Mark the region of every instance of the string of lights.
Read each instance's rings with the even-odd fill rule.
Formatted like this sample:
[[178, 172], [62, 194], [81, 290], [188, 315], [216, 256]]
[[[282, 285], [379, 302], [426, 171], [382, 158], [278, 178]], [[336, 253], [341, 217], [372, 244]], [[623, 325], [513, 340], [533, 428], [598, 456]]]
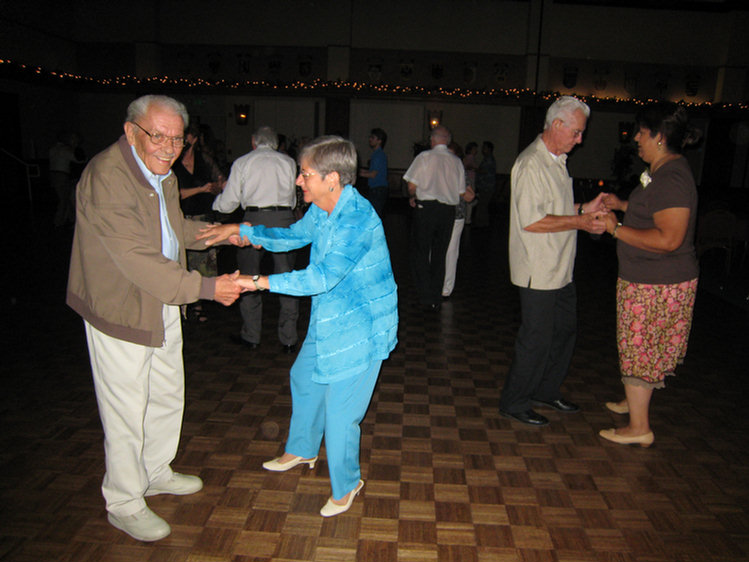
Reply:
[[[353, 81], [333, 81], [314, 79], [308, 81], [272, 82], [261, 80], [235, 80], [174, 77], [165, 76], [143, 77], [128, 75], [109, 77], [88, 76], [62, 71], [47, 70], [40, 66], [25, 64], [6, 59], [0, 59], [0, 75], [25, 81], [51, 83], [61, 86], [88, 89], [122, 90], [151, 88], [194, 93], [240, 92], [244, 94], [275, 94], [300, 95], [305, 94], [392, 97], [409, 97], [476, 102], [507, 102], [525, 104], [540, 100], [547, 102], [557, 98], [562, 92], [536, 92], [529, 88], [479, 89], [428, 87], [413, 85], [375, 84]], [[563, 92], [567, 94], [575, 95], [590, 105], [627, 106], [639, 106], [663, 100], [648, 98], [599, 96]], [[695, 102], [681, 100], [677, 102], [687, 107], [702, 110], [717, 110], [742, 113], [749, 111], [749, 102], [728, 103], [707, 101]]]

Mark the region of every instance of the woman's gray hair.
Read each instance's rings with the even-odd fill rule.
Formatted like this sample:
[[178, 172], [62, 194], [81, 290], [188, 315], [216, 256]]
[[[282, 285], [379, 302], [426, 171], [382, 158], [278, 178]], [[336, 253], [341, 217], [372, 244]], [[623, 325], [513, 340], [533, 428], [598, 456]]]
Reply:
[[562, 96], [555, 101], [548, 109], [546, 114], [545, 121], [544, 130], [550, 128], [555, 119], [559, 119], [563, 121], [565, 117], [571, 117], [574, 112], [578, 110], [582, 112], [587, 119], [590, 115], [590, 110], [589, 106], [580, 100], [572, 96]]
[[136, 99], [130, 103], [127, 109], [126, 122], [135, 122], [146, 114], [152, 105], [157, 105], [171, 110], [182, 118], [185, 129], [189, 124], [189, 115], [185, 105], [171, 97], [160, 95], [146, 95]]
[[275, 131], [270, 126], [261, 126], [254, 132], [252, 136], [256, 146], [266, 146], [274, 150], [278, 149], [278, 137]]
[[299, 155], [299, 163], [305, 160], [307, 165], [323, 177], [332, 172], [337, 172], [340, 178], [341, 187], [348, 184], [353, 185], [356, 180], [357, 170], [357, 152], [352, 142], [339, 136], [330, 135], [316, 138], [304, 146]]

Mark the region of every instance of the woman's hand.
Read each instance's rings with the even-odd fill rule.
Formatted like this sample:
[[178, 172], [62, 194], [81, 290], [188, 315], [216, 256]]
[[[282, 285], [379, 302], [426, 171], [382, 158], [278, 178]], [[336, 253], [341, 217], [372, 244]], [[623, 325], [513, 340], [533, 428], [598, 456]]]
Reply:
[[243, 288], [243, 291], [252, 291], [252, 292], [269, 289], [269, 282], [267, 276], [259, 276], [257, 282], [254, 281], [250, 275], [239, 275], [235, 281], [239, 286]]
[[601, 218], [605, 221], [606, 227], [606, 232], [612, 235], [615, 228], [618, 223], [617, 217], [614, 212], [609, 212]]

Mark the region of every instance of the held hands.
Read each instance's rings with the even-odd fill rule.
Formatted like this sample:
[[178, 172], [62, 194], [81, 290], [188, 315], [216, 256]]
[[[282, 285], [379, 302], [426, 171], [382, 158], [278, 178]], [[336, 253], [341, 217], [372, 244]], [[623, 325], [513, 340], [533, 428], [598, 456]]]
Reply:
[[609, 213], [603, 216], [606, 227], [606, 232], [613, 235], [614, 230], [618, 222], [617, 216], [613, 213]]
[[604, 201], [605, 193], [601, 192], [592, 200], [588, 202], [583, 204], [584, 208], [584, 213], [587, 214], [595, 215], [602, 212], [604, 213], [609, 210]]
[[593, 234], [601, 234], [606, 231], [606, 217], [610, 214], [608, 209], [604, 202], [605, 193], [599, 193], [594, 199], [583, 204], [583, 214], [578, 216], [580, 223], [579, 228]]
[[215, 287], [214, 300], [226, 306], [233, 304], [244, 290], [237, 280], [240, 275], [238, 270], [231, 274], [225, 274], [216, 278]]
[[603, 193], [603, 203], [608, 210], [617, 211], [624, 211], [625, 207], [624, 202], [618, 198], [615, 194], [611, 193]]
[[586, 213], [578, 217], [580, 221], [580, 226], [579, 228], [593, 234], [601, 234], [606, 231], [606, 217], [610, 215], [610, 214], [604, 211], [596, 214], [592, 214]]
[[229, 238], [233, 235], [238, 235], [239, 231], [239, 224], [210, 224], [200, 230], [199, 234], [196, 237], [197, 240], [205, 240], [205, 245], [210, 246], [223, 241]]
[[[205, 240], [205, 245], [210, 246], [228, 239], [231, 244], [242, 248], [252, 244], [247, 238], [240, 238], [239, 233], [240, 224], [212, 224], [202, 228], [196, 238], [198, 240]], [[258, 249], [262, 247], [259, 245], [252, 246]], [[244, 224], [251, 226], [250, 222]]]

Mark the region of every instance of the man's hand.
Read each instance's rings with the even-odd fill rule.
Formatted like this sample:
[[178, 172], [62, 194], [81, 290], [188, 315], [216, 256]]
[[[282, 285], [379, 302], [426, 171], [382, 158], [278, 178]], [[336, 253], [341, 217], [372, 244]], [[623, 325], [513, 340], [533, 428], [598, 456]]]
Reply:
[[205, 239], [205, 245], [209, 246], [225, 240], [234, 235], [239, 235], [239, 224], [212, 224], [201, 229], [199, 234], [196, 237], [197, 240]]
[[626, 206], [625, 202], [612, 193], [603, 193], [603, 202], [608, 210], [621, 211], [626, 211]]
[[238, 270], [231, 274], [225, 274], [216, 278], [214, 300], [226, 306], [228, 306], [234, 303], [243, 291], [243, 289], [237, 282], [240, 272]]

